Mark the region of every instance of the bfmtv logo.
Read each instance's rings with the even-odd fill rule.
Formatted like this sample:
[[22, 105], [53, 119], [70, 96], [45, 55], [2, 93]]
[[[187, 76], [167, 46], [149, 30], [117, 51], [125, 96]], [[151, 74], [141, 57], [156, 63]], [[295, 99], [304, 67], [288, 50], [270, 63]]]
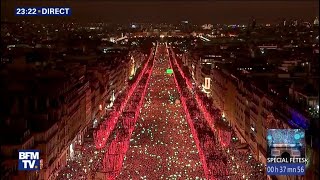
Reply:
[[39, 150], [19, 150], [19, 157], [18, 170], [39, 170], [40, 168], [40, 159], [39, 154], [40, 154]]

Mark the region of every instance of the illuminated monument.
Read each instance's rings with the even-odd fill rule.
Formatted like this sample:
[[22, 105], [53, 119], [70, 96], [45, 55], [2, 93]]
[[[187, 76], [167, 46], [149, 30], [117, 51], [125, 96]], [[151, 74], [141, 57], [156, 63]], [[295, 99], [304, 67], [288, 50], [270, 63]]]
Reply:
[[268, 157], [273, 158], [283, 158], [287, 159], [292, 158], [305, 158], [305, 134], [304, 130], [300, 129], [269, 129], [267, 133], [268, 151]]

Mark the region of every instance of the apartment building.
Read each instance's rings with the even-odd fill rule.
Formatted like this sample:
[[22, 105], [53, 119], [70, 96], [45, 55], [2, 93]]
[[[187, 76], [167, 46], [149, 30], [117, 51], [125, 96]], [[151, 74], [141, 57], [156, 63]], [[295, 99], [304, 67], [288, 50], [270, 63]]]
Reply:
[[[191, 53], [184, 53], [179, 57], [178, 57], [182, 62], [185, 67], [187, 67], [192, 76], [194, 80], [196, 85], [200, 87], [202, 91], [206, 93], [208, 97], [217, 98], [221, 98], [213, 91], [224, 91], [224, 83], [221, 82], [217, 83], [214, 77], [219, 74], [215, 73], [214, 70], [215, 68], [219, 68], [218, 65], [228, 63], [228, 62], [223, 55], [216, 52], [217, 51], [203, 53], [205, 52], [200, 51], [200, 53], [196, 53], [191, 55]], [[222, 99], [218, 100], [214, 99], [213, 100], [218, 107], [223, 108], [219, 103], [223, 100]], [[213, 47], [214, 50], [217, 47]], [[217, 86], [219, 83], [220, 87]]]
[[39, 172], [35, 171], [34, 172], [22, 171], [18, 171], [18, 149], [32, 149], [34, 146], [34, 138], [31, 134], [31, 130], [27, 127], [25, 119], [15, 118], [6, 119], [6, 126], [2, 125], [1, 132], [1, 136], [6, 133], [6, 138], [1, 138], [1, 179], [6, 180], [26, 179], [29, 180], [37, 179], [39, 176]]
[[[1, 175], [1, 179], [5, 179], [11, 177], [14, 179], [54, 179], [56, 174], [66, 163], [68, 159], [72, 158], [76, 150], [77, 145], [81, 144], [86, 127], [87, 122], [87, 117], [91, 115], [86, 106], [89, 104], [87, 97], [90, 94], [89, 83], [85, 78], [86, 67], [74, 64], [69, 66], [65, 65], [63, 69], [45, 69], [45, 67], [37, 67], [31, 64], [26, 64], [24, 60], [19, 59], [8, 67], [1, 75], [2, 82], [6, 85], [7, 89], [1, 89], [3, 102], [2, 106], [7, 108], [1, 112], [1, 116], [7, 120], [5, 125], [1, 126], [1, 142], [1, 154], [3, 158], [2, 165], [7, 164], [6, 173]], [[17, 171], [18, 149], [40, 149], [40, 165], [41, 170], [37, 172], [21, 171]], [[9, 134], [19, 141], [14, 141], [6, 138]], [[12, 132], [25, 132], [16, 134]]]
[[115, 96], [115, 99], [119, 94], [119, 93], [123, 91], [127, 84], [128, 78], [129, 80], [128, 73], [128, 64], [126, 64], [125, 60], [117, 59], [116, 58], [116, 63], [115, 61], [112, 65], [108, 66], [110, 73], [110, 82], [109, 80], [110, 93], [108, 94], [108, 98], [109, 97]]
[[105, 108], [107, 107], [108, 91], [110, 89], [108, 85], [109, 77], [109, 72], [108, 67], [103, 63], [99, 62], [95, 62], [92, 64], [88, 65], [88, 69], [86, 74], [88, 79], [90, 83], [91, 95], [89, 98], [91, 103], [91, 117], [87, 120], [91, 123], [89, 123], [89, 127], [94, 127], [102, 120], [106, 113]]
[[[293, 97], [297, 97], [291, 87], [285, 85], [287, 82], [281, 79], [275, 80], [280, 82], [276, 82], [268, 81], [267, 76], [262, 83], [261, 78], [250, 77], [244, 77], [238, 73], [223, 69], [223, 70], [216, 68], [212, 70], [212, 88], [213, 104], [219, 108], [220, 108], [222, 113], [232, 126], [241, 141], [248, 144], [255, 158], [266, 165], [267, 144], [266, 137], [267, 129], [275, 129], [298, 128], [308, 129], [308, 127], [315, 119], [312, 118], [311, 113], [307, 114], [302, 110], [297, 108], [292, 101], [291, 103], [284, 101], [286, 97], [290, 98], [290, 93]], [[307, 141], [308, 146], [307, 151], [311, 154], [309, 159], [313, 159], [312, 161], [313, 167], [319, 167], [319, 164], [314, 161], [313, 157], [319, 157], [319, 152], [317, 148], [313, 147], [312, 142]], [[315, 103], [313, 99], [308, 101], [305, 97], [304, 102], [309, 102], [313, 105]], [[287, 91], [286, 96], [281, 92], [281, 88]], [[312, 133], [310, 138], [314, 139], [316, 135]], [[312, 173], [309, 177], [313, 177]]]
[[[189, 53], [184, 53], [181, 58], [182, 61], [184, 66], [187, 67], [189, 72], [190, 72], [191, 76], [194, 81], [195, 85], [201, 88], [203, 88], [205, 85], [205, 78], [209, 76], [207, 75], [210, 74], [210, 70], [207, 69], [209, 68], [201, 65], [203, 64], [199, 60], [200, 57], [196, 55], [192, 55]], [[201, 70], [203, 66], [208, 71], [202, 72]], [[207, 86], [206, 85], [207, 88], [205, 89], [209, 90], [211, 89]], [[207, 81], [207, 85], [208, 85], [208, 79]]]
[[149, 54], [144, 54], [139, 51], [135, 50], [134, 50], [130, 52], [129, 57], [130, 55], [130, 60], [128, 64], [129, 64], [129, 77], [131, 77], [135, 76], [138, 69], [143, 67], [143, 62], [149, 58]]

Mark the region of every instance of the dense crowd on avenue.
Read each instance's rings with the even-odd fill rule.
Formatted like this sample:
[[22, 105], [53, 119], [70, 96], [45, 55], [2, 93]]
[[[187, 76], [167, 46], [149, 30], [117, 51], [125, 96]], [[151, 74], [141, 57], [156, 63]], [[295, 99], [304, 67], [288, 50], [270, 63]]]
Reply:
[[115, 179], [119, 174], [122, 168], [123, 161], [127, 151], [129, 148], [130, 139], [135, 127], [145, 95], [147, 86], [149, 81], [152, 70], [153, 61], [149, 61], [147, 69], [144, 74], [135, 90], [127, 104], [121, 116], [118, 121], [118, 122], [114, 131], [114, 136], [110, 144], [107, 148], [107, 153], [106, 151], [103, 161], [99, 162], [100, 166], [96, 171], [104, 173], [105, 179]]
[[166, 70], [169, 66], [168, 56], [165, 53], [166, 48], [162, 45], [159, 49], [160, 52], [154, 62], [155, 64], [153, 69], [144, 104], [141, 110], [139, 118], [130, 143], [130, 147], [126, 155], [121, 173], [117, 179], [204, 179], [203, 169], [199, 158], [197, 149], [188, 125], [186, 121], [185, 113], [178, 100], [179, 96], [172, 74], [166, 74]]
[[[95, 179], [99, 178], [106, 179], [104, 178], [111, 179], [117, 176], [121, 167], [123, 158], [128, 147], [130, 137], [134, 127], [136, 118], [139, 114], [137, 113], [140, 107], [137, 105], [142, 103], [143, 92], [145, 92], [145, 88], [150, 75], [152, 63], [153, 55], [146, 64], [144, 68], [138, 76], [139, 77], [132, 80], [131, 86], [124, 90], [116, 99], [113, 105], [113, 110], [107, 114], [105, 120], [100, 123], [98, 127], [93, 130], [93, 132], [89, 131], [88, 136], [90, 140], [83, 142], [79, 151], [75, 153], [74, 157], [69, 158], [68, 165], [61, 170], [57, 175], [57, 179], [65, 180], [66, 179], [78, 180], [85, 179]], [[104, 177], [97, 177], [102, 175]]]
[[214, 134], [215, 133], [211, 131], [210, 127], [204, 117], [195, 100], [194, 95], [188, 88], [185, 80], [181, 74], [179, 73], [178, 68], [171, 58], [171, 64], [173, 69], [175, 73], [175, 77], [182, 95], [182, 101], [185, 101], [186, 107], [186, 113], [189, 113], [192, 121], [189, 126], [194, 126], [195, 131], [195, 135], [196, 135], [199, 141], [199, 149], [203, 152], [199, 154], [204, 158], [203, 166], [207, 172], [205, 172], [208, 179], [227, 179], [230, 171], [229, 167], [227, 165], [227, 158], [222, 154], [220, 146], [216, 146], [219, 144], [216, 139]]
[[[213, 130], [203, 115], [203, 111], [207, 111], [214, 120], [214, 124], [225, 124], [222, 117], [219, 109], [212, 106], [212, 102], [198, 87], [192, 86], [188, 86], [188, 79], [186, 79], [184, 74], [190, 73], [187, 71], [181, 71], [182, 62], [179, 63], [173, 55], [171, 59], [171, 63], [174, 71], [176, 79], [182, 92], [182, 94], [186, 101], [187, 108], [191, 116], [200, 141], [201, 148], [204, 152], [208, 169], [209, 179], [265, 179], [264, 166], [253, 158], [249, 151], [250, 150], [244, 151], [237, 149], [239, 142], [231, 139], [232, 138], [238, 140], [234, 131], [227, 125], [216, 127]], [[226, 131], [223, 133], [218, 133], [218, 132]]]
[[[234, 132], [221, 116], [220, 110], [211, 105], [211, 100], [184, 75], [189, 73], [180, 69], [182, 63], [171, 57], [165, 46], [160, 46], [141, 71], [137, 78], [133, 79], [129, 87], [119, 94], [113, 105], [113, 110], [106, 115], [106, 119], [100, 123], [98, 127], [88, 134], [89, 138], [84, 142], [81, 147], [68, 162], [67, 166], [60, 171], [57, 179], [74, 179], [78, 180], [85, 179], [187, 179], [215, 179], [219, 180], [232, 179], [265, 179], [264, 167], [253, 158], [249, 151], [238, 148], [240, 143]], [[173, 68], [173, 74], [165, 74], [167, 68]]]

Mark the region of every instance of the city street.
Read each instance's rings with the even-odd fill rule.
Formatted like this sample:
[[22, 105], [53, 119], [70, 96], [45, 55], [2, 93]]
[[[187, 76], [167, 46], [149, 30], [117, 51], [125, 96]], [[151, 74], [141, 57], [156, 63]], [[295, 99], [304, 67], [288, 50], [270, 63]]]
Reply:
[[[253, 2], [235, 3], [195, 2], [191, 5], [185, 2], [108, 2], [71, 2], [66, 4], [58, 2], [25, 3], [12, 1], [2, 2], [0, 73], [0, 104], [1, 180], [197, 180], [276, 180], [291, 179], [308, 180], [319, 179], [319, 95], [319, 1], [271, 2], [258, 3]], [[48, 14], [42, 11], [48, 9], [53, 11]]]
[[165, 45], [160, 45], [158, 54], [156, 56], [153, 70], [148, 88], [144, 106], [143, 107], [135, 129], [130, 140], [130, 147], [126, 155], [121, 173], [117, 179], [186, 179], [203, 179], [204, 175], [198, 152], [190, 129], [185, 117], [185, 113], [179, 102], [179, 95], [175, 84], [173, 74], [166, 74], [166, 69], [170, 67]]
[[[101, 123], [98, 129], [94, 132], [92, 141], [84, 142], [81, 152], [74, 158], [69, 161], [67, 167], [60, 171], [58, 179], [132, 179], [247, 179], [255, 176], [256, 179], [261, 179], [261, 165], [253, 160], [250, 153], [237, 151], [238, 142], [230, 143], [231, 135], [235, 136], [233, 132], [218, 129], [218, 134], [216, 133], [213, 120], [218, 121], [221, 116], [218, 109], [212, 109], [206, 110], [209, 105], [202, 93], [197, 88], [192, 96], [192, 85], [181, 70], [176, 61], [170, 59], [167, 45], [158, 43], [154, 52], [145, 65], [135, 83], [116, 100], [114, 107], [114, 111], [110, 113], [107, 119]], [[247, 171], [240, 171], [239, 165], [243, 166]]]
[[194, 136], [186, 120], [186, 113], [180, 103], [179, 94], [175, 83], [173, 74], [166, 74], [166, 70], [170, 68], [169, 55], [164, 44], [156, 49], [155, 58], [148, 62], [137, 81], [130, 89], [126, 100], [115, 104], [115, 110], [119, 109], [122, 111], [112, 112], [108, 119], [101, 124], [99, 129], [94, 136], [93, 142], [85, 142], [81, 153], [74, 159], [69, 162], [67, 167], [59, 173], [59, 179], [72, 179], [76, 177], [78, 179], [139, 179], [203, 179], [205, 178], [202, 164], [199, 157], [198, 149], [194, 140]]

